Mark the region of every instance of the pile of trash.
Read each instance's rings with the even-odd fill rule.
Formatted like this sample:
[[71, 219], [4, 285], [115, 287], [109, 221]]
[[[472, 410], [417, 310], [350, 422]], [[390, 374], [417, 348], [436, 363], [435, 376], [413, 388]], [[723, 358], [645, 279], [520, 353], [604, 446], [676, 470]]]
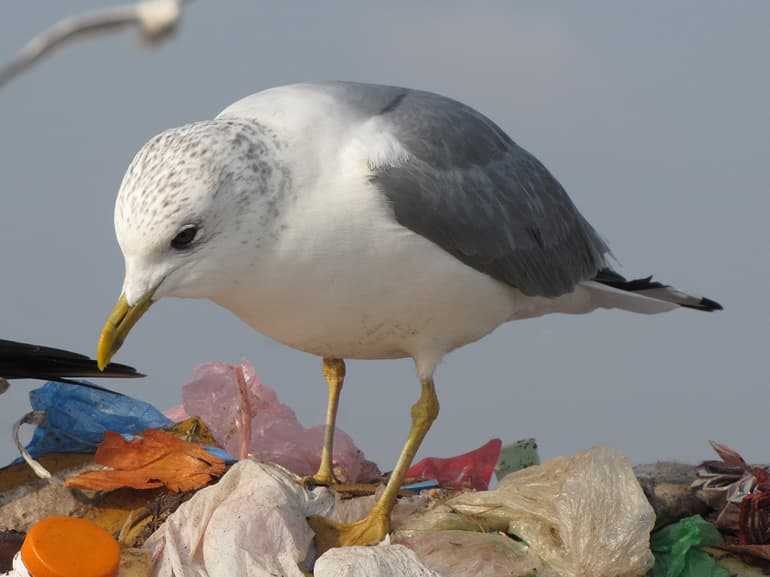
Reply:
[[[736, 451], [712, 442], [720, 459], [693, 466], [668, 462], [634, 467], [620, 452], [603, 446], [540, 463], [537, 444], [532, 438], [505, 444], [498, 438], [456, 457], [424, 459], [411, 467], [392, 517], [392, 533], [377, 546], [337, 548], [318, 554], [307, 518], [318, 515], [349, 523], [366, 516], [388, 479], [344, 431], [336, 431], [332, 466], [337, 479], [358, 489], [344, 492], [321, 487], [307, 488], [299, 479], [318, 470], [325, 427], [305, 427], [269, 386], [260, 382], [252, 366], [212, 363], [200, 366], [182, 390], [182, 404], [163, 413], [147, 403], [97, 387], [50, 382], [29, 394], [33, 410], [21, 420], [15, 431], [22, 458], [0, 470], [0, 574], [36, 576], [37, 567], [47, 575], [173, 576], [404, 577], [716, 577], [764, 575], [770, 566], [770, 474], [767, 467], [747, 464]], [[18, 428], [24, 424], [37, 426], [26, 448], [18, 442]]]

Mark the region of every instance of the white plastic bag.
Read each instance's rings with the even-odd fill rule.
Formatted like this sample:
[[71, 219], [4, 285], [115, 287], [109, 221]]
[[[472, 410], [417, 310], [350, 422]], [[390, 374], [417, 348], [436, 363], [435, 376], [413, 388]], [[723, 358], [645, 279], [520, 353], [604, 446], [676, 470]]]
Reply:
[[467, 531], [425, 531], [397, 537], [395, 541], [414, 551], [420, 561], [429, 568], [445, 577], [530, 577], [536, 575], [540, 577], [558, 577], [555, 573], [544, 567], [542, 561], [525, 544], [500, 533], [482, 533]]
[[630, 462], [619, 452], [605, 447], [596, 447], [571, 457], [560, 457], [506, 476], [493, 491], [462, 494], [407, 522], [403, 530], [446, 530], [450, 529], [504, 531], [522, 538], [549, 567], [563, 577], [638, 577], [646, 574], [654, 562], [649, 546], [649, 537], [655, 521], [654, 513], [634, 475]]
[[444, 577], [424, 566], [417, 558], [413, 551], [400, 545], [392, 545], [384, 543], [373, 547], [349, 547], [332, 549], [328, 551], [317, 560], [314, 569], [313, 577]]
[[326, 488], [309, 492], [300, 486], [295, 475], [277, 466], [244, 459], [236, 464], [214, 485], [201, 490], [179, 507], [145, 544], [157, 559], [153, 572], [154, 577], [233, 577], [238, 575], [253, 577], [303, 577], [302, 569], [310, 553], [314, 535], [305, 518], [314, 515], [327, 515], [334, 506], [334, 496]]

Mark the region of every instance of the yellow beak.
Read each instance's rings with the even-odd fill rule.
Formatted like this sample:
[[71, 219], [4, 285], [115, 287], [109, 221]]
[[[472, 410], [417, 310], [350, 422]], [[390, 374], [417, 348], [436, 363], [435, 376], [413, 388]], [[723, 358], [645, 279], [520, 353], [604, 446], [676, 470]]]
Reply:
[[97, 361], [99, 369], [103, 370], [109, 363], [112, 357], [120, 348], [129, 332], [139, 319], [148, 309], [152, 303], [153, 290], [149, 292], [138, 302], [134, 306], [129, 305], [124, 294], [122, 294], [105, 322], [101, 332], [97, 347]]

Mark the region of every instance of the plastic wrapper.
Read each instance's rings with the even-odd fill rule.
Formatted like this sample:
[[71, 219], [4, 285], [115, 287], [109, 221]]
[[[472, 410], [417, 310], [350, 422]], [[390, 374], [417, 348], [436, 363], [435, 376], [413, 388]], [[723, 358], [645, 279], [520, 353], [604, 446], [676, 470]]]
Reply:
[[403, 530], [449, 530], [502, 531], [522, 538], [548, 567], [563, 577], [633, 577], [643, 575], [653, 566], [653, 557], [649, 548], [649, 536], [654, 524], [654, 513], [635, 477], [630, 462], [617, 451], [604, 447], [596, 447], [571, 457], [560, 457], [507, 475], [493, 491], [461, 494], [408, 521]]
[[112, 469], [87, 471], [67, 479], [66, 483], [68, 487], [100, 491], [106, 491], [127, 487], [138, 489], [150, 489], [164, 486], [174, 492], [194, 490], [207, 484], [224, 473], [225, 467], [224, 461], [210, 454], [198, 445], [184, 441], [164, 431], [150, 429], [144, 432], [142, 437], [127, 441], [118, 433], [106, 432], [104, 442], [97, 448], [94, 462]]
[[[276, 463], [299, 475], [312, 475], [318, 470], [325, 426], [306, 428], [299, 422], [293, 410], [279, 401], [275, 390], [259, 381], [252, 366], [245, 361], [242, 365], [230, 365], [222, 363], [207, 363], [196, 368], [191, 381], [182, 387], [183, 413], [177, 407], [169, 411], [177, 417], [192, 415], [199, 416], [210, 428], [218, 442], [232, 455], [241, 455], [241, 441], [244, 433], [244, 422], [241, 416], [245, 408], [251, 417], [248, 448], [250, 454], [259, 461]], [[381, 475], [375, 464], [368, 462], [349, 436], [338, 429], [334, 439], [333, 467], [339, 479], [350, 483], [368, 480]], [[246, 384], [246, 408], [238, 388], [240, 376]]]
[[331, 549], [319, 558], [315, 565], [313, 574], [315, 577], [450, 577], [436, 573], [425, 566], [410, 549], [399, 545], [381, 544], [374, 547], [350, 547]]
[[134, 435], [151, 428], [163, 428], [174, 423], [151, 405], [124, 395], [105, 390], [63, 383], [51, 382], [30, 392], [30, 400], [33, 410], [46, 412], [46, 421], [37, 427], [27, 450], [35, 458], [47, 453], [90, 453], [95, 451], [107, 431]]
[[700, 547], [721, 545], [723, 541], [719, 532], [715, 526], [696, 515], [682, 520], [659, 531], [653, 535], [651, 547], [655, 557], [655, 565], [649, 577], [729, 577], [730, 573], [723, 567], [720, 567], [710, 555]]
[[433, 532], [421, 532], [399, 536], [394, 542], [404, 545], [414, 551], [422, 563], [444, 577], [532, 577], [558, 577], [556, 574], [544, 567], [542, 561], [532, 552], [526, 544], [499, 533], [477, 533], [466, 531], [437, 531]]
[[440, 486], [450, 488], [484, 490], [488, 488], [490, 480], [501, 451], [502, 444], [500, 439], [492, 439], [480, 448], [454, 457], [446, 458], [438, 458], [432, 457], [421, 460], [410, 468], [405, 476], [409, 479], [435, 479]]
[[299, 485], [295, 476], [281, 468], [247, 459], [238, 462], [216, 484], [198, 491], [191, 499], [182, 504], [144, 544], [156, 559], [153, 577], [193, 576], [198, 577], [231, 577], [241, 575], [252, 577], [303, 577], [303, 568], [312, 561], [311, 545], [314, 536], [305, 519], [309, 516], [329, 514], [334, 505], [334, 495], [324, 487], [309, 492]]
[[499, 458], [495, 468], [495, 473], [498, 480], [515, 471], [534, 465], [540, 464], [537, 441], [533, 438], [520, 440], [505, 446], [501, 450]]

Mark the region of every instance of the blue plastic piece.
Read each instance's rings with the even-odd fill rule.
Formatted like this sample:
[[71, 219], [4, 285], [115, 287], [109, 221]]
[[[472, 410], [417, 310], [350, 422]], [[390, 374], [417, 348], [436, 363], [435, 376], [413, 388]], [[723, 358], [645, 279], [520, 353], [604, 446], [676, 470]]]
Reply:
[[232, 464], [238, 461], [233, 457], [224, 449], [217, 447], [211, 446], [207, 446], [203, 448], [210, 454], [223, 460], [227, 464]]
[[407, 485], [402, 486], [400, 490], [418, 492], [422, 490], [430, 489], [439, 487], [439, 484], [437, 480], [427, 480], [423, 481], [414, 483]]
[[103, 439], [105, 431], [112, 431], [126, 435], [138, 435], [146, 429], [169, 427], [174, 423], [151, 405], [121, 394], [101, 389], [56, 382], [48, 382], [43, 386], [30, 392], [30, 400], [33, 410], [46, 412], [45, 423], [37, 427], [27, 449], [34, 458], [49, 453], [93, 453]]

